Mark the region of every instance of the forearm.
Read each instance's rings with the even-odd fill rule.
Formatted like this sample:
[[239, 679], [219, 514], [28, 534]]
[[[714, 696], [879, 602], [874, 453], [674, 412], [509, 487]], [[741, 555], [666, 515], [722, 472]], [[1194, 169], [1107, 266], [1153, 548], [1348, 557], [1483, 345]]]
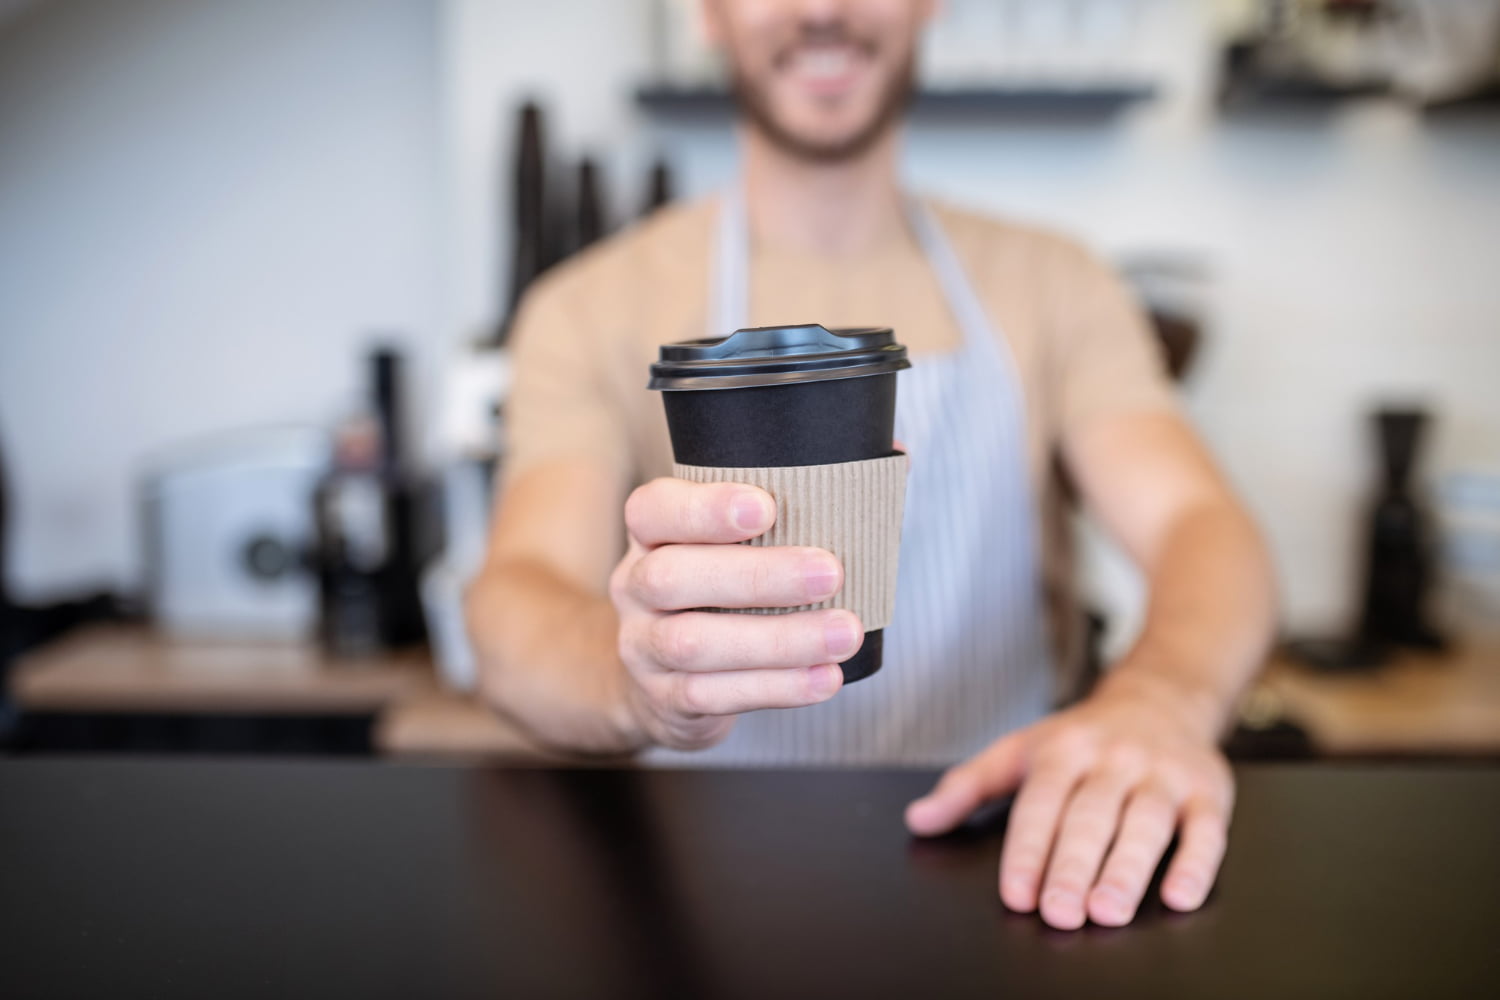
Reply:
[[607, 597], [588, 592], [539, 562], [522, 558], [492, 561], [474, 583], [465, 601], [469, 632], [477, 656], [481, 693], [493, 708], [515, 721], [542, 744], [568, 752], [605, 755], [626, 754], [641, 749], [647, 742], [627, 704], [624, 673], [616, 648], [617, 617]]
[[1264, 660], [1274, 627], [1275, 595], [1269, 556], [1252, 521], [1238, 505], [1228, 498], [1191, 507], [1174, 521], [1153, 564], [1147, 567], [1151, 595], [1146, 624], [1135, 646], [1101, 684], [1101, 690], [1163, 694], [1180, 701], [1207, 734], [1216, 737], [1226, 728], [1237, 700]]

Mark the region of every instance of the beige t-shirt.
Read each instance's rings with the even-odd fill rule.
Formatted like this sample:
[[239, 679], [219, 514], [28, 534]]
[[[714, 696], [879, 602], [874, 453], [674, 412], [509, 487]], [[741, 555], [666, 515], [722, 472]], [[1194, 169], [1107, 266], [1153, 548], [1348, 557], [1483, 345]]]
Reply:
[[[505, 482], [510, 482], [540, 462], [564, 456], [587, 457], [613, 470], [621, 501], [634, 485], [671, 472], [671, 450], [660, 395], [644, 388], [660, 344], [705, 337], [718, 203], [712, 199], [671, 206], [562, 264], [541, 278], [523, 301], [514, 336], [514, 384], [506, 409]], [[933, 209], [1014, 362], [1026, 403], [1029, 479], [1033, 486], [1054, 646], [1059, 664], [1072, 669], [1079, 653], [1059, 445], [1069, 434], [1096, 420], [1133, 412], [1171, 410], [1175, 405], [1159, 351], [1140, 309], [1115, 274], [1080, 247], [1051, 233], [935, 204]], [[824, 255], [760, 245], [751, 248], [750, 317], [753, 326], [817, 322], [829, 327], [890, 326], [913, 357], [956, 349], [962, 338], [932, 270], [913, 239], [905, 237], [852, 254]]]

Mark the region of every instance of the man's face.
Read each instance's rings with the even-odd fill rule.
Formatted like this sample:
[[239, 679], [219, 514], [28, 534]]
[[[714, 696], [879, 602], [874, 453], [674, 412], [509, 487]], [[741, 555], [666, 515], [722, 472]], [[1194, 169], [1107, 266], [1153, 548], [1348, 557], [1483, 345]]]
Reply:
[[811, 161], [836, 162], [858, 156], [895, 123], [911, 88], [919, 29], [931, 15], [935, 0], [705, 0], [706, 23], [711, 40], [723, 50], [742, 104], [751, 122], [785, 151]]

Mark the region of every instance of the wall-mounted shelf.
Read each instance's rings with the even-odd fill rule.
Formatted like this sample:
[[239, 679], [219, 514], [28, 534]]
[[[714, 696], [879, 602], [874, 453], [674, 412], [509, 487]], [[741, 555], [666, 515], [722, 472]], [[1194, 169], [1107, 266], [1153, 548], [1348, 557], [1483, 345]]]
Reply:
[[1308, 80], [1237, 80], [1221, 92], [1220, 105], [1225, 114], [1235, 116], [1320, 114], [1337, 110], [1353, 100], [1383, 99], [1400, 103], [1430, 117], [1489, 116], [1500, 111], [1500, 85], [1463, 96], [1424, 104], [1399, 94], [1386, 85], [1351, 86], [1341, 87]]
[[[1158, 87], [1152, 82], [1128, 82], [1072, 87], [1061, 85], [1016, 85], [931, 89], [920, 90], [913, 98], [912, 115], [925, 120], [1014, 120], [1031, 121], [1094, 120], [1112, 117], [1129, 106], [1156, 97]], [[635, 103], [649, 113], [664, 118], [699, 118], [728, 115], [734, 110], [735, 100], [731, 93], [719, 87], [686, 87], [668, 84], [648, 84], [636, 89]]]
[[1500, 115], [1500, 81], [1482, 90], [1460, 97], [1434, 102], [1423, 106], [1423, 110], [1430, 115], [1444, 117], [1451, 116], [1455, 117], [1471, 115], [1487, 117]]
[[1253, 113], [1318, 113], [1335, 110], [1350, 101], [1390, 97], [1391, 91], [1388, 85], [1381, 83], [1361, 85], [1336, 85], [1310, 78], [1293, 77], [1277, 78], [1230, 72], [1220, 87], [1219, 107], [1228, 114]]

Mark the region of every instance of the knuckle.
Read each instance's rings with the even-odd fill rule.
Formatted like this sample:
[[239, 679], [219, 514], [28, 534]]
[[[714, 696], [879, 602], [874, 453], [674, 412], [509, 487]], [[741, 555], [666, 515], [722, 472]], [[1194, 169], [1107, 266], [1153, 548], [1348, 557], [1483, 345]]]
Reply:
[[1039, 752], [1039, 757], [1043, 757], [1050, 762], [1071, 763], [1087, 766], [1092, 764], [1098, 757], [1098, 737], [1090, 727], [1078, 725], [1062, 727], [1055, 731], [1048, 742]]
[[1156, 762], [1153, 771], [1159, 785], [1166, 790], [1169, 796], [1180, 801], [1197, 785], [1191, 768], [1179, 760], [1171, 758], [1164, 758]]
[[652, 647], [660, 664], [676, 669], [686, 669], [695, 665], [702, 654], [704, 644], [700, 629], [694, 627], [680, 616], [665, 616], [652, 623]]
[[754, 554], [747, 559], [742, 583], [746, 590], [746, 596], [753, 600], [766, 600], [773, 593], [777, 579], [776, 567], [767, 551], [763, 549], [749, 549]]
[[712, 689], [707, 676], [694, 674], [679, 674], [676, 679], [675, 701], [679, 709], [687, 715], [696, 716], [713, 714]]
[[665, 602], [671, 575], [669, 568], [657, 553], [650, 553], [636, 562], [631, 572], [631, 588], [638, 600], [650, 607], [661, 607]]
[[802, 661], [808, 659], [802, 652], [811, 645], [807, 640], [807, 624], [782, 616], [775, 616], [770, 619], [769, 630], [770, 653], [775, 664], [784, 666], [805, 665]]
[[1013, 845], [1007, 855], [1008, 866], [1013, 870], [1028, 872], [1037, 872], [1041, 870], [1046, 858], [1046, 851], [1044, 845], [1033, 839], [1027, 838]]
[[622, 620], [616, 634], [616, 651], [622, 661], [628, 668], [634, 666], [639, 660], [638, 652], [640, 647], [638, 636], [639, 628], [629, 620]]
[[1137, 901], [1143, 889], [1144, 878], [1139, 878], [1129, 875], [1112, 874], [1101, 879], [1098, 884], [1098, 888], [1111, 891], [1120, 898]]
[[1134, 777], [1145, 773], [1148, 769], [1151, 761], [1149, 752], [1137, 743], [1121, 741], [1110, 744], [1102, 753], [1102, 762], [1108, 770], [1127, 777]]
[[1105, 842], [1113, 832], [1113, 826], [1101, 814], [1093, 809], [1086, 812], [1076, 813], [1070, 822], [1068, 832], [1070, 837], [1080, 843], [1093, 844]]
[[1075, 858], [1062, 859], [1054, 867], [1047, 880], [1048, 888], [1069, 890], [1081, 893], [1087, 886], [1089, 872], [1086, 865]]
[[1158, 859], [1145, 845], [1138, 843], [1120, 843], [1114, 849], [1109, 865], [1110, 872], [1113, 877], [1133, 882], [1148, 876]]
[[1222, 755], [1215, 753], [1205, 760], [1199, 782], [1212, 791], [1214, 801], [1227, 809], [1233, 797], [1233, 772], [1228, 762]]
[[707, 509], [709, 504], [701, 489], [691, 489], [683, 499], [673, 507], [671, 522], [679, 538], [685, 539], [697, 537], [708, 520]]

